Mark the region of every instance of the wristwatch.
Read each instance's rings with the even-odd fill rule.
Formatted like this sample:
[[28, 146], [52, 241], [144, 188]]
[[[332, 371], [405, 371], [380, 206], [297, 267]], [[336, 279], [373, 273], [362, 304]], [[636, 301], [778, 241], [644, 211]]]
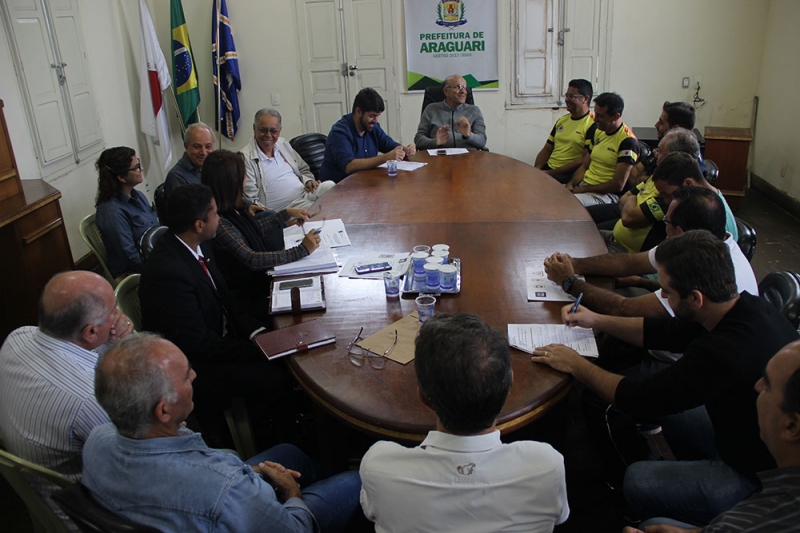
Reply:
[[569, 294], [575, 281], [578, 279], [576, 275], [572, 275], [565, 279], [561, 282], [561, 287], [563, 291]]

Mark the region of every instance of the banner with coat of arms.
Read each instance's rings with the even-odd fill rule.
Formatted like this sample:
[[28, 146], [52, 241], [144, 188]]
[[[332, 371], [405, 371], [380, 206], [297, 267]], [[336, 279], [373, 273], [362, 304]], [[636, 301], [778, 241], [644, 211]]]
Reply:
[[430, 86], [439, 86], [447, 76], [454, 74], [463, 76], [471, 88], [498, 88], [497, 0], [404, 0], [407, 56], [407, 90], [422, 90]]

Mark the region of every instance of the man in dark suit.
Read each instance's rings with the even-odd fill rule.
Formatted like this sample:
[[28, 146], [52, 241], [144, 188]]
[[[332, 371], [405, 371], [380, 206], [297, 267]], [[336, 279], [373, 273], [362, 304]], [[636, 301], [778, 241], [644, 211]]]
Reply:
[[186, 355], [200, 376], [195, 383], [198, 412], [219, 411], [227, 406], [231, 398], [244, 395], [255, 400], [271, 402], [275, 399], [290, 396], [291, 379], [283, 362], [270, 363], [251, 341], [254, 336], [264, 330], [264, 326], [244, 311], [230, 296], [207, 241], [215, 237], [219, 219], [215, 201], [209, 188], [198, 183], [177, 188], [169, 197], [169, 230], [158, 242], [143, 268], [139, 290], [144, 330], [159, 333], [176, 344]]

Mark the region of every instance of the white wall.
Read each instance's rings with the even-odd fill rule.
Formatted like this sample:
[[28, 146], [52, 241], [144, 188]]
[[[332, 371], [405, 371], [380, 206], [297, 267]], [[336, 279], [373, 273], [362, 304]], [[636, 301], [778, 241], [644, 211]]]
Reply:
[[[652, 126], [664, 100], [688, 100], [693, 92], [681, 88], [681, 77], [702, 77], [701, 96], [708, 101], [698, 112], [698, 126], [751, 126], [752, 101], [758, 89], [762, 95], [758, 134], [787, 138], [793, 133], [783, 109], [770, 113], [765, 88], [776, 80], [791, 90], [798, 85], [796, 64], [798, 3], [792, 0], [613, 0], [612, 17], [613, 32], [609, 88], [621, 94], [626, 102], [624, 117], [630, 126]], [[303, 106], [294, 0], [228, 0], [228, 6], [240, 60], [243, 88], [240, 97], [242, 116], [236, 142], [223, 140], [222, 147], [237, 150], [249, 141], [253, 114], [257, 109], [270, 105], [270, 93], [280, 93], [284, 135], [289, 138], [305, 132], [301, 115]], [[142, 159], [150, 192], [166, 175], [152, 155], [150, 142], [138, 131], [139, 84], [136, 68], [139, 52], [138, 2], [134, 0], [79, 0], [92, 75], [106, 147], [126, 144], [136, 149]], [[500, 90], [475, 95], [486, 119], [490, 150], [532, 163], [555, 120], [564, 110], [507, 109], [513, 56], [511, 37], [512, 18], [509, 0], [498, 0]], [[78, 221], [92, 210], [97, 181], [91, 160], [77, 170], [51, 181], [64, 195], [62, 206], [75, 259], [88, 252], [77, 233]], [[200, 76], [202, 120], [213, 121], [213, 90], [209, 60], [211, 18], [211, 0], [183, 0], [183, 4]], [[40, 177], [15, 77], [1, 76], [0, 97], [5, 100], [9, 128], [23, 179]], [[419, 117], [422, 94], [403, 94], [399, 97], [401, 142], [412, 142]], [[147, 0], [163, 50], [171, 63], [169, 1]], [[405, 71], [402, 1], [392, 1], [398, 91], [402, 91]], [[181, 156], [182, 144], [177, 119], [169, 112], [174, 158]], [[14, 69], [6, 46], [0, 54], [0, 72], [10, 72]], [[756, 142], [756, 169], [761, 169], [759, 159], [768, 155], [758, 149], [765, 146]], [[781, 61], [794, 60], [795, 74], [788, 74]], [[758, 85], [762, 62], [769, 77]], [[771, 120], [780, 120], [787, 126], [771, 126]], [[797, 155], [789, 163], [797, 169]], [[785, 102], [775, 94], [773, 102]]]
[[779, 189], [785, 191], [794, 198], [800, 198], [800, 184], [796, 179], [800, 170], [800, 152], [797, 148], [797, 125], [800, 121], [800, 107], [797, 102], [800, 84], [800, 31], [800, 3], [795, 0], [771, 0], [770, 5], [760, 78], [758, 88], [759, 104], [754, 147], [753, 172]]

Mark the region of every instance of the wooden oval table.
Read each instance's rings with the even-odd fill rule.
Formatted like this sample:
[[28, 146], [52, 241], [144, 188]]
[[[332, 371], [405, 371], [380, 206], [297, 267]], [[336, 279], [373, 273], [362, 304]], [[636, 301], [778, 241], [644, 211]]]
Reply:
[[[415, 172], [399, 171], [397, 178], [389, 178], [385, 169], [357, 172], [339, 183], [317, 203], [324, 218], [342, 218], [353, 245], [335, 249], [342, 263], [369, 252], [408, 252], [415, 244], [449, 243], [451, 257], [459, 257], [462, 263], [461, 293], [437, 297], [436, 312], [467, 312], [477, 314], [492, 327], [505, 332], [509, 323], [559, 323], [561, 303], [527, 301], [525, 268], [557, 250], [579, 256], [602, 254], [607, 249], [588, 213], [563, 186], [528, 164], [491, 152], [471, 152], [465, 155], [432, 157], [423, 152], [411, 158], [428, 164]], [[381, 437], [418, 442], [435, 426], [435, 416], [418, 398], [413, 361], [405, 366], [387, 359], [384, 369], [353, 366], [345, 348], [363, 325], [365, 338], [415, 310], [414, 299], [386, 299], [381, 280], [347, 279], [331, 274], [324, 277], [327, 306], [326, 312], [303, 314], [303, 321], [319, 316], [337, 337], [336, 343], [289, 358], [288, 365], [304, 389], [329, 412], [355, 427]], [[511, 349], [515, 381], [497, 422], [502, 432], [510, 432], [538, 418], [567, 393], [572, 379], [544, 366], [531, 363], [528, 354]], [[285, 315], [276, 318], [277, 326], [290, 325], [292, 317]]]

